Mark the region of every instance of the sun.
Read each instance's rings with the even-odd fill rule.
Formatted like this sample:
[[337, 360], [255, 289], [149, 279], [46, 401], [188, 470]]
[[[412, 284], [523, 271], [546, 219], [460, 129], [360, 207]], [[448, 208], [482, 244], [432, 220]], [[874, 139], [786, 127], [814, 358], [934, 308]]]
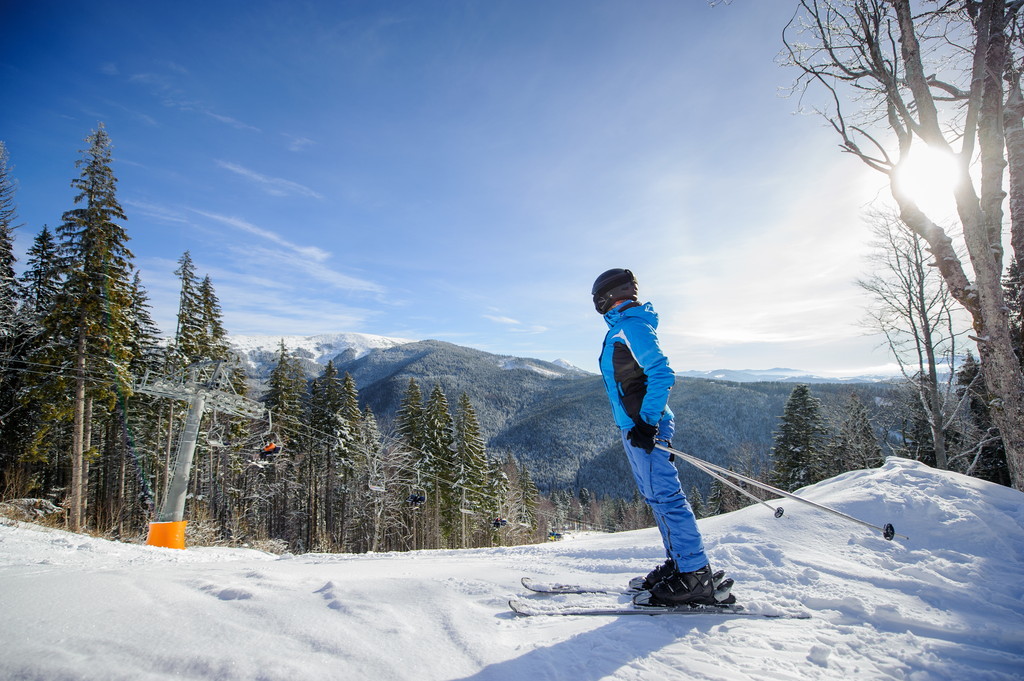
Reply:
[[923, 144], [917, 144], [911, 150], [907, 158], [900, 164], [892, 181], [900, 183], [906, 192], [926, 214], [935, 218], [944, 216], [955, 211], [953, 192], [958, 181], [959, 171], [957, 161], [953, 154], [935, 149]]

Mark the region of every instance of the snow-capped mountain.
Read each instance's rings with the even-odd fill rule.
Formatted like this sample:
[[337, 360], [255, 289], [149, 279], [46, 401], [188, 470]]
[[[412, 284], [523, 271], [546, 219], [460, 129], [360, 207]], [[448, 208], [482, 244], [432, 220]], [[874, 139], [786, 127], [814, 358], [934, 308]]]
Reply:
[[300, 358], [319, 365], [324, 365], [342, 355], [347, 359], [355, 359], [361, 357], [374, 350], [385, 349], [413, 342], [414, 340], [387, 337], [369, 334], [343, 332], [308, 336], [294, 335], [230, 335], [227, 339], [230, 345], [244, 361], [248, 370], [258, 376], [271, 368], [282, 341], [287, 350], [294, 353]]

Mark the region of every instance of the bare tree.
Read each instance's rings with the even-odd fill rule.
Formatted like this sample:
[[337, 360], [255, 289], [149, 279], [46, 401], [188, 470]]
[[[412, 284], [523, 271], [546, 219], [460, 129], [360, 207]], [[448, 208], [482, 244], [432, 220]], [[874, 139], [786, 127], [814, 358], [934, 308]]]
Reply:
[[920, 403], [931, 433], [937, 468], [948, 468], [945, 432], [956, 413], [954, 387], [958, 336], [963, 335], [956, 322], [955, 304], [941, 276], [928, 266], [927, 245], [921, 237], [905, 229], [897, 216], [877, 212], [871, 219], [876, 241], [872, 258], [873, 274], [857, 283], [874, 298], [876, 305], [868, 310], [869, 325], [884, 335], [891, 353]]
[[[951, 294], [970, 314], [994, 420], [1004, 440], [1013, 486], [1024, 490], [1024, 377], [1012, 345], [1008, 313], [1000, 281], [1003, 271], [1004, 172], [1009, 162], [1011, 241], [1018, 260], [1024, 255], [1024, 109], [1018, 80], [1021, 68], [1020, 0], [950, 0], [924, 3], [907, 0], [798, 0], [798, 10], [783, 35], [790, 63], [801, 70], [795, 89], [822, 88], [830, 104], [818, 109], [840, 137], [842, 149], [888, 177], [890, 190], [904, 224], [927, 242], [929, 251]], [[951, 235], [912, 197], [898, 171], [904, 166], [915, 143], [954, 154], [958, 164], [959, 179], [953, 191], [960, 233]], [[954, 248], [954, 237], [962, 238], [969, 261], [965, 262]], [[977, 188], [971, 176], [972, 166], [977, 168]]]

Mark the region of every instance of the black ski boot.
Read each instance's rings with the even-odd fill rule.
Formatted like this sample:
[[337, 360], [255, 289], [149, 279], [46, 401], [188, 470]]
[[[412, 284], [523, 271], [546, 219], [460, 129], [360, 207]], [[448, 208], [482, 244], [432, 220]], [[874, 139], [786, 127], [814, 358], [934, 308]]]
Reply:
[[672, 558], [668, 558], [665, 563], [655, 568], [644, 577], [636, 577], [631, 579], [629, 583], [629, 588], [636, 591], [649, 590], [661, 581], [676, 573], [676, 563]]
[[[657, 584], [649, 590], [651, 595], [649, 601], [653, 605], [671, 606], [692, 605], [697, 606], [726, 604], [726, 600], [720, 601], [716, 599], [716, 587], [713, 573], [707, 565], [694, 572], [677, 572]], [[734, 602], [734, 596], [727, 594], [728, 598]]]

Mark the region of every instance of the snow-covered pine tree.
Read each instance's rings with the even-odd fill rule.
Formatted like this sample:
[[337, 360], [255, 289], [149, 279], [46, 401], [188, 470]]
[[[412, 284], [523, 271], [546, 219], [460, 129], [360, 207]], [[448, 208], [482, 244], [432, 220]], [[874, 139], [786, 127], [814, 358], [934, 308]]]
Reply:
[[[288, 350], [283, 339], [279, 343], [275, 366], [271, 371], [267, 383], [267, 391], [264, 398], [267, 408], [274, 412], [274, 419], [281, 423], [290, 422], [301, 422], [307, 392], [305, 377], [297, 360]], [[273, 433], [279, 440], [284, 436], [280, 433]]]
[[8, 165], [9, 157], [4, 143], [0, 140], [0, 488], [13, 470], [16, 460], [16, 443], [23, 432], [16, 435], [8, 430], [9, 422], [17, 409], [17, 390], [21, 380], [15, 364], [21, 357], [27, 329], [24, 318], [19, 314], [20, 298], [19, 284], [15, 277], [14, 230], [16, 226], [15, 184]]
[[343, 415], [345, 397], [342, 381], [332, 361], [328, 361], [324, 372], [311, 383], [308, 422], [310, 429], [310, 437], [304, 448], [307, 452], [306, 486], [310, 494], [307, 545], [312, 549], [339, 550], [343, 515], [342, 494], [349, 472], [348, 454], [353, 436], [351, 424]]
[[824, 458], [825, 454], [826, 432], [821, 412], [820, 401], [812, 396], [806, 383], [795, 386], [787, 400], [772, 450], [773, 466], [770, 478], [774, 485], [789, 492], [824, 479], [826, 470]]
[[0, 354], [0, 361], [10, 354], [12, 341], [17, 334], [15, 327], [16, 319], [16, 311], [19, 305], [18, 282], [15, 276], [14, 231], [17, 226], [15, 222], [17, 217], [15, 199], [15, 191], [16, 185], [9, 166], [9, 156], [4, 143], [0, 140]]
[[[475, 544], [483, 538], [490, 538], [491, 524], [498, 514], [498, 504], [488, 493], [488, 476], [489, 470], [485, 445], [477, 416], [468, 395], [464, 391], [458, 400], [454, 421], [454, 440], [457, 475], [456, 486], [461, 492], [460, 508], [464, 510], [460, 532], [460, 544], [463, 549]], [[473, 511], [472, 518], [464, 511]]]
[[460, 514], [461, 493], [456, 486], [458, 471], [455, 465], [453, 421], [447, 397], [439, 384], [435, 384], [424, 406], [423, 413], [423, 444], [421, 450], [423, 457], [421, 465], [425, 485], [428, 491], [427, 510], [431, 511], [437, 525], [437, 547], [454, 548], [453, 544], [461, 519]]
[[[114, 531], [120, 536], [141, 530], [149, 519], [156, 500], [153, 492], [151, 476], [159, 464], [160, 444], [164, 436], [159, 428], [162, 406], [161, 399], [142, 394], [134, 394], [130, 397], [119, 395], [116, 412], [111, 420], [111, 440], [116, 441], [119, 447], [107, 449], [99, 463], [103, 468], [106, 485], [104, 495], [97, 491], [98, 503], [106, 505]], [[132, 280], [130, 314], [132, 327], [129, 372], [134, 377], [142, 377], [148, 370], [159, 374], [163, 364], [163, 354], [159, 347], [159, 330], [151, 316], [147, 293], [142, 286], [139, 273], [135, 272]]]
[[980, 376], [982, 367], [972, 354], [968, 354], [957, 373], [957, 394], [964, 401], [965, 418], [963, 439], [970, 445], [952, 458], [951, 468], [982, 479], [1009, 486], [1011, 482], [1004, 445], [990, 413], [989, 399]]
[[41, 320], [52, 308], [61, 287], [62, 278], [57, 245], [48, 226], [44, 225], [27, 252], [26, 268], [20, 279], [22, 293], [22, 305], [26, 316], [38, 326]]
[[519, 521], [529, 527], [538, 528], [538, 510], [539, 492], [525, 464], [518, 462], [518, 494], [522, 504]]
[[203, 278], [197, 290], [199, 299], [203, 354], [209, 359], [228, 359], [230, 355], [230, 347], [227, 341], [227, 332], [223, 324], [223, 315], [220, 303], [215, 291], [211, 278], [207, 275]]
[[846, 471], [878, 467], [883, 463], [883, 457], [878, 438], [870, 421], [867, 409], [857, 394], [852, 391], [838, 422], [836, 435], [827, 446], [825, 477], [830, 477]]
[[421, 450], [423, 443], [423, 412], [424, 400], [418, 384], [414, 378], [410, 378], [406, 390], [403, 395], [397, 415], [397, 427], [398, 433], [408, 447], [415, 451]]
[[479, 545], [484, 546], [502, 545], [509, 543], [506, 538], [514, 537], [517, 529], [513, 524], [509, 517], [516, 517], [508, 512], [509, 508], [510, 487], [508, 478], [503, 471], [500, 460], [488, 457], [487, 462], [485, 495], [487, 500], [486, 512], [490, 513], [491, 523]]
[[[62, 438], [51, 431], [61, 429], [60, 420], [51, 417], [61, 411], [63, 402], [68, 402], [66, 389], [56, 389], [50, 386], [63, 380], [60, 374], [53, 372], [32, 372], [18, 377], [18, 385], [11, 388], [17, 393], [16, 402], [9, 407], [13, 412], [4, 414], [3, 434], [12, 458], [10, 463], [21, 462], [28, 466], [48, 461], [54, 457], [62, 444]], [[62, 277], [57, 248], [52, 232], [44, 225], [27, 253], [26, 268], [19, 281], [22, 294], [19, 310], [26, 338], [24, 345], [18, 348], [17, 357], [22, 360], [39, 356], [47, 341], [42, 322], [52, 311], [62, 284]], [[18, 478], [23, 479], [28, 474], [26, 469]], [[53, 396], [59, 397], [56, 402], [51, 401]], [[7, 476], [15, 474], [9, 468]]]
[[723, 484], [715, 477], [711, 482], [708, 498], [704, 504], [704, 510], [705, 516], [712, 516], [717, 515], [723, 512], [722, 496]]
[[172, 366], [176, 370], [198, 361], [209, 358], [203, 356], [203, 347], [204, 333], [201, 302], [195, 267], [190, 253], [187, 249], [178, 260], [178, 268], [173, 272], [179, 279], [179, 299], [176, 328], [172, 353]]
[[521, 480], [524, 474], [528, 475], [525, 468], [516, 461], [513, 455], [509, 454], [497, 464], [497, 471], [501, 481], [502, 492], [499, 497], [502, 501], [501, 515], [508, 520], [508, 525], [501, 529], [500, 534], [509, 543], [525, 541], [532, 537], [537, 529], [536, 520], [537, 497], [527, 497], [530, 487], [536, 496], [536, 488], [532, 486], [532, 482]]
[[[294, 478], [295, 470], [286, 463], [295, 458], [291, 448], [300, 444], [300, 439], [291, 437], [303, 420], [307, 407], [306, 403], [308, 394], [305, 376], [297, 359], [289, 352], [282, 338], [276, 356], [276, 364], [268, 378], [267, 391], [263, 398], [270, 413], [274, 426], [267, 437], [282, 448], [282, 454], [278, 454], [266, 474], [269, 497], [269, 504], [266, 519], [268, 523], [267, 532], [270, 537], [291, 543], [303, 541], [303, 533], [297, 515], [293, 513], [296, 502], [296, 497], [300, 496], [299, 484]], [[260, 442], [256, 448], [262, 448], [266, 443]]]
[[691, 488], [687, 497], [694, 514], [697, 518], [703, 518], [706, 514], [706, 510], [703, 498], [698, 488], [694, 484]]

